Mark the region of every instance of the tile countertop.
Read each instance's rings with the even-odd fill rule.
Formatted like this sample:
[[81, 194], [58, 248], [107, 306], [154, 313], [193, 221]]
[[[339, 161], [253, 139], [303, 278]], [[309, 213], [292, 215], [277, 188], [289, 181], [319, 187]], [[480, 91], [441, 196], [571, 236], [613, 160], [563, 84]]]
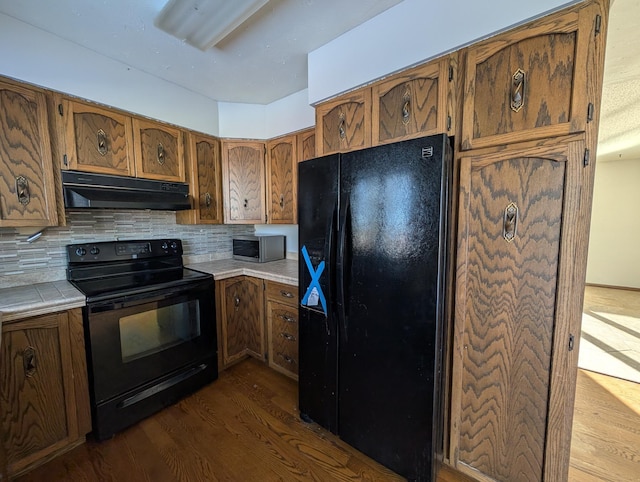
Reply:
[[[0, 289], [0, 324], [34, 316], [81, 307], [85, 305], [85, 296], [65, 280], [48, 282]], [[298, 261], [288, 259], [264, 263], [254, 263], [227, 259], [208, 262], [188, 264], [188, 267], [211, 274], [218, 280], [240, 275], [246, 275], [296, 286], [298, 282]]]
[[81, 307], [85, 305], [85, 296], [65, 280], [55, 281], [0, 289], [0, 317], [4, 323], [34, 316]]
[[230, 259], [220, 260], [200, 263], [188, 264], [187, 267], [197, 270], [212, 274], [216, 280], [224, 279], [241, 275], [245, 275], [291, 285], [298, 285], [298, 260], [287, 259], [263, 263], [255, 263]]

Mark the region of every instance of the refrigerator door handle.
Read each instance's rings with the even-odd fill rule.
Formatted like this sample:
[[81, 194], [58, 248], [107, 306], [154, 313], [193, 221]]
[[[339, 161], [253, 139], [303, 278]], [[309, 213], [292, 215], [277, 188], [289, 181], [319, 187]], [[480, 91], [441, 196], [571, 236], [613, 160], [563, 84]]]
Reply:
[[347, 199], [341, 217], [338, 231], [339, 235], [337, 267], [336, 271], [337, 275], [337, 293], [338, 317], [340, 325], [343, 327], [345, 337], [347, 330], [348, 306], [349, 295], [348, 290], [348, 275], [350, 271], [351, 248], [350, 243], [351, 238], [350, 233], [350, 225], [351, 211], [348, 197]]

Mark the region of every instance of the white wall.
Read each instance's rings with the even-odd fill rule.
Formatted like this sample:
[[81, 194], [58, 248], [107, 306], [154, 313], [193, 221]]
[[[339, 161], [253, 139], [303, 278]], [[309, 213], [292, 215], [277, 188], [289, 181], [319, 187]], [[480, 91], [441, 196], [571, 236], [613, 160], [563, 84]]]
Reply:
[[626, 287], [640, 288], [640, 215], [637, 210], [640, 205], [640, 159], [598, 162], [596, 166], [593, 204], [587, 272], [587, 283]]
[[309, 104], [315, 104], [330, 97], [404, 68], [453, 50], [496, 32], [574, 3], [579, 0], [543, 0], [529, 1], [493, 0], [489, 2], [462, 0], [432, 1], [419, 0], [405, 0], [308, 55], [308, 72]]
[[218, 102], [133, 68], [8, 16], [0, 13], [0, 74], [54, 90], [70, 94], [213, 135], [218, 135]]

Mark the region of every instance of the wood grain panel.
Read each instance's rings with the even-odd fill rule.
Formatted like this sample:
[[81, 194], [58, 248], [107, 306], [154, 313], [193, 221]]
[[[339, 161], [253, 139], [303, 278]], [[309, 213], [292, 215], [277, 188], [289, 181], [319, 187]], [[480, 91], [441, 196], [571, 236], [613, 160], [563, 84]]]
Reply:
[[294, 307], [277, 302], [272, 301], [268, 301], [267, 306], [269, 350], [270, 355], [269, 360], [269, 365], [273, 368], [297, 379], [298, 369], [298, 318], [297, 311]]
[[247, 350], [249, 354], [261, 360], [265, 360], [265, 342], [264, 319], [264, 293], [263, 280], [251, 277], [244, 277], [243, 301], [245, 304], [245, 318], [247, 338]]
[[222, 149], [224, 209], [224, 222], [230, 224], [265, 224], [265, 163], [264, 155], [265, 147], [264, 143], [254, 142], [232, 142], [224, 141]]
[[[81, 171], [130, 176], [135, 174], [133, 146], [133, 131], [131, 117], [107, 109], [74, 101], [66, 100], [63, 104], [66, 138], [66, 153], [68, 160], [68, 168]], [[105, 146], [106, 150], [102, 154], [98, 148], [98, 135], [100, 131], [104, 132]]]
[[177, 182], [185, 182], [183, 134], [179, 129], [149, 121], [134, 118], [133, 122], [134, 134], [136, 177]]
[[296, 224], [296, 204], [297, 150], [296, 136], [292, 135], [267, 142], [268, 182], [268, 195], [267, 199], [269, 212], [268, 223]]
[[71, 347], [70, 352], [72, 358], [73, 372], [73, 378], [76, 410], [74, 415], [77, 417], [77, 431], [79, 436], [84, 436], [91, 431], [92, 428], [87, 370], [84, 331], [82, 311], [79, 307], [68, 311], [69, 329]]
[[[575, 133], [586, 129], [588, 104], [591, 99], [587, 98], [586, 79], [592, 75], [586, 62], [596, 37], [589, 31], [595, 23], [595, 17], [588, 4], [576, 6], [561, 13], [476, 44], [467, 53], [461, 149], [479, 148], [532, 139]], [[522, 89], [523, 105], [516, 113], [511, 106], [513, 76], [519, 68], [525, 73], [525, 81]], [[576, 77], [580, 72], [584, 77]]]
[[367, 87], [320, 105], [316, 109], [316, 155], [323, 155], [371, 146], [371, 90]]
[[[554, 328], [556, 323], [556, 294], [568, 146], [564, 145], [492, 153], [462, 159], [457, 279], [452, 420], [452, 459], [465, 466], [497, 480], [542, 480]], [[510, 244], [503, 237], [505, 209], [513, 201], [519, 208], [516, 236]]]
[[316, 157], [316, 140], [315, 127], [307, 130], [297, 133], [298, 143], [298, 148], [297, 146], [298, 156], [297, 161], [300, 162], [306, 160], [311, 159]]
[[265, 290], [267, 298], [274, 301], [294, 307], [297, 307], [298, 293], [298, 288], [297, 286], [271, 281], [265, 281], [266, 288]]
[[[0, 82], [0, 226], [47, 226], [56, 225], [57, 221], [50, 140], [48, 132], [48, 119], [46, 101], [43, 93], [26, 89], [12, 84]], [[22, 178], [27, 186], [22, 189]]]
[[220, 149], [218, 140], [200, 138], [196, 143], [196, 155], [198, 170], [198, 188], [199, 192], [198, 201], [199, 216], [201, 221], [217, 224], [222, 223], [221, 214], [221, 198], [220, 179], [221, 175], [220, 156]]

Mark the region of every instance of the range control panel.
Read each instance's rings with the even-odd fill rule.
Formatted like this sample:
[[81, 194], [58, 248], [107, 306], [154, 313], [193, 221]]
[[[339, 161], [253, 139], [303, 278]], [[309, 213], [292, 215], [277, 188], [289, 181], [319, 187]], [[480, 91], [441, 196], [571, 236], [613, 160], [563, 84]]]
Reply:
[[159, 239], [157, 240], [146, 240], [114, 241], [67, 245], [66, 247], [69, 263], [89, 263], [131, 260], [149, 258], [158, 258], [170, 256], [180, 256], [183, 254], [182, 243], [180, 239]]

